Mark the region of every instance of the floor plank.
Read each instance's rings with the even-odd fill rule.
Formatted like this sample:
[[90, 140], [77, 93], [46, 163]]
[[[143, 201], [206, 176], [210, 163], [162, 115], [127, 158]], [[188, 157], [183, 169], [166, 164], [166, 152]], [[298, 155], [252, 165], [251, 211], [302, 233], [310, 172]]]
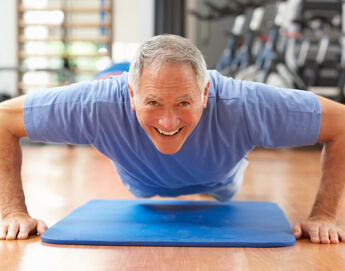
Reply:
[[[345, 270], [345, 243], [334, 245], [323, 245], [311, 244], [308, 239], [298, 240], [294, 246], [281, 248], [204, 248], [182, 247], [117, 247], [95, 246], [67, 246], [43, 244], [38, 236], [31, 236], [27, 241], [0, 241], [0, 270], [141, 270], [290, 270]], [[79, 206], [92, 199], [135, 199], [121, 183], [110, 162], [96, 151], [88, 147], [49, 146], [23, 147], [23, 180], [27, 203], [31, 215], [42, 219], [50, 226]], [[282, 208], [291, 224], [305, 219], [310, 211], [318, 186], [320, 175], [320, 148], [308, 148], [299, 150], [293, 149], [270, 150], [258, 149], [249, 154], [250, 164], [246, 172], [243, 187], [234, 200], [244, 201], [268, 201], [275, 202]], [[178, 197], [184, 200], [210, 200], [209, 196], [201, 195]], [[338, 223], [345, 230], [345, 209], [343, 205]]]

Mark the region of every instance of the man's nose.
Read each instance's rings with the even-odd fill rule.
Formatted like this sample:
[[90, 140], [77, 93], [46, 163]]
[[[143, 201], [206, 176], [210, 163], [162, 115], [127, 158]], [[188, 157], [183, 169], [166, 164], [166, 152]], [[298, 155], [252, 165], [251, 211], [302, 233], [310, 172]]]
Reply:
[[159, 125], [160, 125], [166, 129], [166, 130], [171, 131], [175, 130], [178, 126], [180, 122], [180, 121], [177, 115], [174, 111], [173, 109], [167, 109], [165, 110], [164, 110], [163, 114], [160, 118], [159, 121]]

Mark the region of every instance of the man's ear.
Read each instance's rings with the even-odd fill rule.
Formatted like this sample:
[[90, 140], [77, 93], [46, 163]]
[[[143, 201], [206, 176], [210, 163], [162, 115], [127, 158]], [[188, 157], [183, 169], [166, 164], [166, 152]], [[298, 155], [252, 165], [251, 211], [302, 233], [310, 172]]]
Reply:
[[205, 109], [207, 105], [208, 100], [208, 96], [210, 84], [210, 82], [209, 80], [204, 90], [204, 95], [203, 108]]
[[135, 103], [134, 94], [133, 90], [129, 84], [127, 85], [128, 87], [130, 98], [130, 102], [132, 110], [135, 110]]

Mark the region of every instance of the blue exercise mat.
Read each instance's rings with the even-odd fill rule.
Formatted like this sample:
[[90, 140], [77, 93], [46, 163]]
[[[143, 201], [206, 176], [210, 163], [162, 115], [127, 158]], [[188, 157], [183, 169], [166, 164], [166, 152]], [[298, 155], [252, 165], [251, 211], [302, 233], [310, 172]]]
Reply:
[[172, 201], [152, 200], [97, 200], [89, 202], [73, 211], [67, 216], [51, 227], [41, 236], [43, 242], [58, 244], [148, 246], [183, 246], [206, 247], [266, 247], [289, 246], [295, 244], [295, 239], [291, 233], [291, 227], [281, 209], [275, 203], [261, 202], [231, 202], [223, 203], [212, 201], [182, 201], [176, 200]]

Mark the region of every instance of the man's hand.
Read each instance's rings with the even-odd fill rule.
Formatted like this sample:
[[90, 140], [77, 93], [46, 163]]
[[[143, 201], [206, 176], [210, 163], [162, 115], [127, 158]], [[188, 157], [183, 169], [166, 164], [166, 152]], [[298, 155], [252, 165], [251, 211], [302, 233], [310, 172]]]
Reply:
[[23, 107], [26, 96], [22, 96], [2, 103], [0, 103], [0, 196], [0, 212], [2, 216], [2, 220], [0, 223], [0, 240], [5, 239], [11, 240], [16, 239], [27, 239], [29, 234], [43, 233], [47, 228], [43, 221], [33, 219], [28, 215], [22, 183], [21, 176], [22, 153], [19, 139], [26, 136], [23, 117]]
[[3, 219], [0, 223], [0, 240], [4, 240], [4, 239], [8, 240], [21, 239], [27, 239], [30, 234], [43, 234], [48, 228], [45, 223], [41, 220], [33, 219], [27, 214], [23, 212], [15, 212], [17, 213], [12, 213], [3, 218]]
[[297, 223], [293, 228], [292, 232], [297, 240], [303, 237], [310, 238], [312, 243], [335, 244], [341, 242], [345, 242], [345, 235], [344, 231], [336, 226], [334, 221], [331, 220], [324, 217], [311, 217], [306, 221]]
[[311, 242], [316, 243], [323, 243], [327, 244], [332, 243], [345, 242], [345, 232], [336, 226], [336, 221], [342, 204], [345, 197], [345, 130], [345, 106], [334, 102], [325, 98], [318, 96], [321, 109], [321, 122], [318, 142], [324, 142], [324, 146], [321, 158], [321, 179], [318, 191], [309, 217], [305, 222], [301, 222], [295, 225], [292, 232], [298, 240], [303, 237], [310, 238]]

